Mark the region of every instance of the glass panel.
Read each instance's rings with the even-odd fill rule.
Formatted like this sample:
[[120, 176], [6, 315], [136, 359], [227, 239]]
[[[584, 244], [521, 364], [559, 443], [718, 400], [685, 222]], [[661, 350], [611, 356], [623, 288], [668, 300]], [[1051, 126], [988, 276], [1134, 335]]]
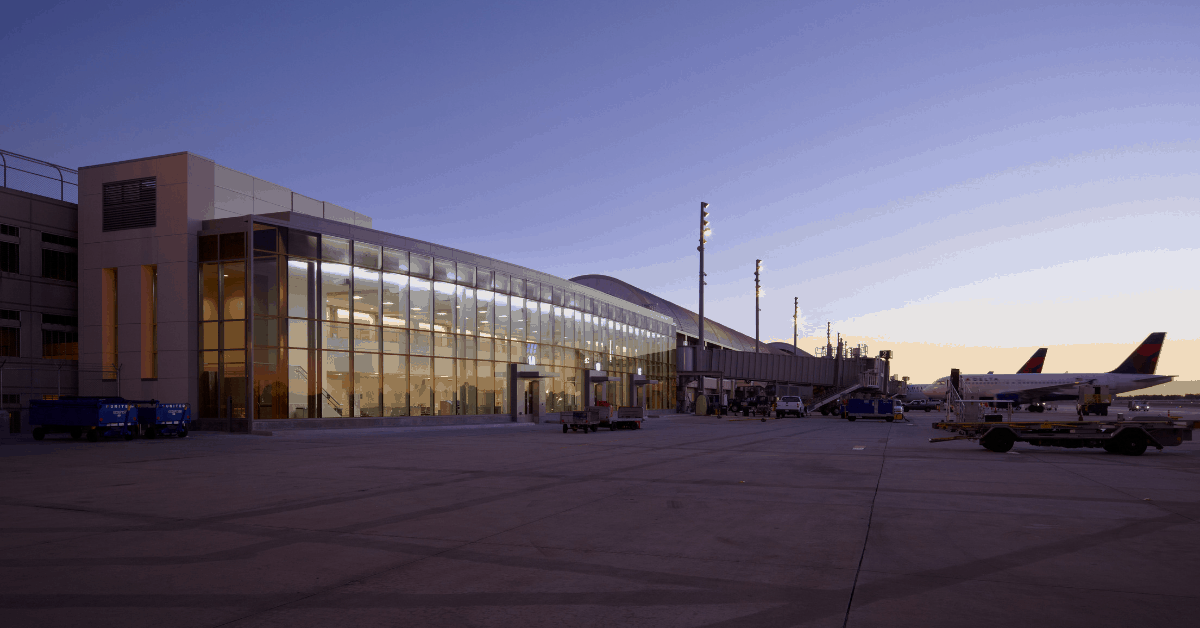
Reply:
[[434, 383], [433, 400], [437, 416], [447, 416], [457, 414], [457, 398], [455, 364], [455, 360], [448, 358], [433, 358], [434, 372]]
[[403, 275], [388, 273], [383, 273], [382, 278], [382, 323], [386, 326], [403, 327], [407, 326], [409, 309], [408, 298], [408, 277]]
[[494, 340], [494, 360], [498, 362], [502, 362], [506, 363], [510, 361], [509, 350], [510, 343], [506, 340]]
[[457, 266], [458, 282], [462, 285], [470, 287], [476, 287], [476, 272], [474, 266], [459, 262]]
[[435, 406], [431, 367], [431, 357], [410, 357], [409, 362], [409, 377], [410, 407], [412, 416], [428, 416], [432, 414]]
[[355, 416], [366, 417], [380, 416], [382, 410], [380, 402], [380, 356], [376, 354], [356, 353], [352, 355], [354, 360], [354, 404]]
[[493, 360], [493, 339], [481, 336], [477, 340], [477, 357], [480, 359]]
[[480, 360], [477, 364], [477, 405], [476, 414], [497, 414], [495, 387], [496, 378], [493, 371], [494, 365], [490, 362]]
[[483, 290], [478, 290], [476, 293], [476, 323], [479, 336], [490, 337], [494, 334], [494, 295], [491, 291]]
[[529, 300], [533, 300], [535, 301], [540, 300], [539, 284], [537, 282], [526, 280], [525, 284], [525, 297]]
[[326, 418], [351, 416], [349, 395], [351, 391], [350, 370], [350, 353], [335, 351], [321, 351], [322, 375], [320, 397], [321, 416]]
[[310, 349], [310, 321], [301, 319], [288, 319], [288, 345], [292, 347]]
[[378, 327], [355, 324], [352, 329], [354, 350], [376, 352], [380, 351], [379, 329]]
[[287, 259], [288, 283], [287, 310], [289, 316], [304, 318], [316, 318], [316, 314], [310, 310], [310, 298], [311, 288], [314, 283], [315, 263], [296, 259]]
[[379, 270], [381, 262], [381, 247], [377, 245], [359, 242], [354, 242], [354, 265], [363, 268]]
[[432, 277], [432, 259], [430, 256], [416, 253], [410, 253], [410, 276], [428, 279]]
[[458, 374], [458, 415], [473, 415], [478, 414], [478, 396], [476, 374], [476, 362], [472, 360], [457, 360]]
[[408, 252], [388, 248], [384, 247], [382, 255], [382, 267], [384, 271], [393, 271], [403, 273], [408, 273], [409, 269]]
[[431, 332], [425, 331], [414, 331], [410, 332], [410, 353], [414, 355], [422, 355], [427, 356], [432, 355], [432, 336]]
[[324, 319], [348, 322], [350, 318], [350, 285], [351, 267], [343, 264], [321, 263], [322, 282], [321, 307]]
[[[535, 301], [526, 299], [526, 338], [530, 342], [538, 342], [540, 339], [541, 320], [539, 316], [539, 304]], [[521, 339], [514, 334], [513, 339]]]
[[278, 248], [277, 243], [278, 235], [276, 229], [273, 227], [265, 225], [255, 224], [252, 237], [254, 249], [263, 251], [276, 252]]
[[410, 305], [410, 328], [422, 330], [432, 330], [430, 282], [424, 279], [412, 278], [409, 283], [410, 289], [409, 293]]
[[510, 284], [510, 292], [513, 296], [520, 297], [525, 297], [525, 288], [523, 279], [516, 277], [512, 277]]
[[509, 301], [510, 297], [496, 292], [495, 297], [493, 334], [497, 338], [505, 339], [509, 337], [510, 319]]
[[525, 339], [525, 316], [524, 299], [517, 297], [510, 297], [509, 320], [511, 338], [523, 342]]
[[315, 352], [303, 349], [290, 349], [288, 353], [288, 416], [292, 418], [312, 418], [313, 400], [309, 372], [312, 357]]
[[227, 233], [219, 235], [219, 242], [221, 259], [245, 259], [245, 232], [237, 232], [235, 233]]
[[321, 239], [321, 243], [322, 259], [330, 262], [336, 262], [344, 264], [350, 264], [351, 260], [349, 240], [328, 235], [324, 235]]
[[433, 337], [433, 355], [441, 357], [455, 357], [455, 336], [451, 334], [441, 333], [434, 332]]
[[218, 381], [219, 369], [219, 353], [215, 351], [202, 352], [201, 359], [199, 383], [199, 406], [197, 410], [200, 418], [215, 418], [220, 417], [218, 399], [220, 394]]
[[552, 311], [553, 306], [549, 303], [544, 302], [539, 304], [539, 314], [541, 335], [536, 338], [530, 338], [534, 341], [549, 345], [555, 343], [554, 334]]
[[320, 257], [320, 237], [316, 234], [309, 233], [293, 230], [289, 230], [288, 245], [288, 253], [291, 255], [316, 259]]
[[245, 348], [245, 321], [222, 322], [223, 340], [223, 349], [235, 349], [240, 350]]
[[354, 280], [353, 288], [354, 292], [353, 301], [354, 323], [376, 325], [380, 324], [379, 318], [380, 310], [380, 295], [381, 277], [378, 271], [355, 268], [353, 272]]
[[497, 272], [495, 275], [494, 290], [498, 293], [508, 294], [510, 291], [509, 275]]
[[383, 355], [382, 360], [383, 367], [382, 376], [383, 416], [409, 416], [409, 394], [407, 366], [407, 357], [398, 355]]
[[198, 260], [201, 262], [209, 262], [219, 260], [218, 235], [198, 236]]
[[382, 335], [383, 353], [408, 353], [408, 330], [383, 328]]
[[476, 320], [475, 291], [473, 288], [465, 287], [458, 287], [457, 292], [457, 332], [461, 334], [473, 335], [476, 334]]
[[511, 412], [510, 397], [508, 383], [508, 368], [506, 363], [495, 362], [494, 369], [496, 383], [497, 409], [497, 414], [506, 414]]
[[255, 317], [253, 331], [254, 344], [260, 346], [280, 346], [280, 319], [276, 318], [259, 317]]
[[201, 269], [201, 320], [217, 320], [219, 316], [219, 296], [220, 276], [218, 264], [202, 264]]
[[457, 280], [455, 266], [455, 262], [447, 260], [438, 259], [434, 261], [434, 281], [442, 281], [453, 282]]
[[280, 364], [280, 348], [260, 348], [255, 351], [254, 380], [254, 406], [255, 418], [264, 420], [286, 418], [287, 386], [285, 379], [286, 364]]
[[455, 326], [455, 317], [456, 287], [450, 284], [436, 281], [433, 285], [434, 291], [434, 307], [433, 330], [441, 332], [452, 332]]
[[222, 319], [240, 319], [245, 318], [245, 262], [225, 263], [221, 264], [223, 291]]
[[457, 348], [456, 357], [468, 359], [475, 359], [477, 355], [476, 337], [472, 336], [465, 336], [461, 335], [456, 337]]
[[[245, 351], [223, 351], [222, 355], [221, 374], [222, 378], [221, 385], [220, 412], [222, 417], [231, 416], [236, 419], [246, 419], [246, 399], [247, 389], [245, 355]], [[231, 399], [232, 407], [228, 406]]]
[[201, 342], [200, 340], [201, 349], [207, 351], [214, 351], [220, 349], [219, 340], [219, 331], [218, 327], [219, 323], [213, 322], [200, 323], [201, 335]]
[[349, 350], [350, 342], [350, 325], [342, 323], [330, 323], [321, 323], [322, 327], [322, 348], [343, 351]]
[[261, 256], [254, 259], [253, 272], [254, 279], [252, 287], [254, 298], [254, 316], [280, 316], [280, 292], [279, 269], [277, 256]]
[[494, 290], [495, 286], [494, 281], [494, 276], [493, 271], [486, 269], [478, 269], [477, 274], [476, 286], [481, 289], [486, 290]]

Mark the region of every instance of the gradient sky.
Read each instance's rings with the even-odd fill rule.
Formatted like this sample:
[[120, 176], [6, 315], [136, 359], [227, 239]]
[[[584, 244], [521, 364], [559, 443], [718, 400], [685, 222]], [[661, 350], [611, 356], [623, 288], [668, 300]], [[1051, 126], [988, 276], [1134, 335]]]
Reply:
[[[688, 307], [696, 307], [698, 203], [711, 202], [715, 232], [707, 252], [707, 315], [749, 334], [754, 332], [752, 275], [755, 257], [764, 258], [763, 339], [792, 339], [792, 297], [799, 297], [807, 332], [823, 335], [826, 320], [844, 334], [929, 352], [930, 376], [910, 361], [915, 381], [944, 373], [937, 346], [1012, 348], [1112, 344], [1122, 356], [1151, 331], [1168, 331], [1168, 342], [1200, 340], [1200, 48], [1200, 3], [804, 3], [608, 2], [279, 3], [275, 8], [245, 3], [92, 2], [30, 3], [7, 9], [1, 29], [0, 147], [72, 167], [184, 150], [373, 217], [378, 228], [480, 253], [559, 275], [609, 273]], [[1200, 380], [1200, 361], [1178, 355], [1171, 373]]]

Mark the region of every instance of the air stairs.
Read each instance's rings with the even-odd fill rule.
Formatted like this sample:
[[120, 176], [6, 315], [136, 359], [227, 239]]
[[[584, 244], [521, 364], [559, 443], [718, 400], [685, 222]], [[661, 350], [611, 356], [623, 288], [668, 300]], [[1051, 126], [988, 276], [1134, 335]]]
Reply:
[[859, 373], [858, 382], [844, 389], [826, 396], [818, 401], [814, 402], [811, 407], [813, 409], [819, 409], [824, 405], [861, 389], [876, 389], [880, 388], [881, 377], [878, 372], [870, 371]]

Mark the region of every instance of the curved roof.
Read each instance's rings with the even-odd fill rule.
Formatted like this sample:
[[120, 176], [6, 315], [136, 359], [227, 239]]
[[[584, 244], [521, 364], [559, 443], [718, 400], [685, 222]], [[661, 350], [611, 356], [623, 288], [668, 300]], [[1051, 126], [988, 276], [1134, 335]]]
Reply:
[[770, 346], [784, 353], [801, 357], [815, 357], [803, 350], [798, 349], [791, 344], [779, 341], [770, 343]]
[[[699, 318], [698, 314], [660, 297], [615, 278], [603, 275], [584, 275], [570, 279], [572, 281], [646, 308], [674, 319], [678, 332], [693, 337], [699, 337]], [[755, 339], [714, 321], [706, 318], [705, 331], [705, 342], [740, 351], [755, 351]], [[760, 351], [764, 353], [777, 354], [786, 353], [763, 341]]]

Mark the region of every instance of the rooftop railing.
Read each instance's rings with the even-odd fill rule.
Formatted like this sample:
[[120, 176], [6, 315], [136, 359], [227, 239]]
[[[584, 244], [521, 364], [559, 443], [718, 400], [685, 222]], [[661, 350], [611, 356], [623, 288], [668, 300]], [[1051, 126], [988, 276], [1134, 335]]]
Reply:
[[78, 171], [0, 149], [0, 186], [7, 188], [31, 193], [72, 203], [78, 203]]

